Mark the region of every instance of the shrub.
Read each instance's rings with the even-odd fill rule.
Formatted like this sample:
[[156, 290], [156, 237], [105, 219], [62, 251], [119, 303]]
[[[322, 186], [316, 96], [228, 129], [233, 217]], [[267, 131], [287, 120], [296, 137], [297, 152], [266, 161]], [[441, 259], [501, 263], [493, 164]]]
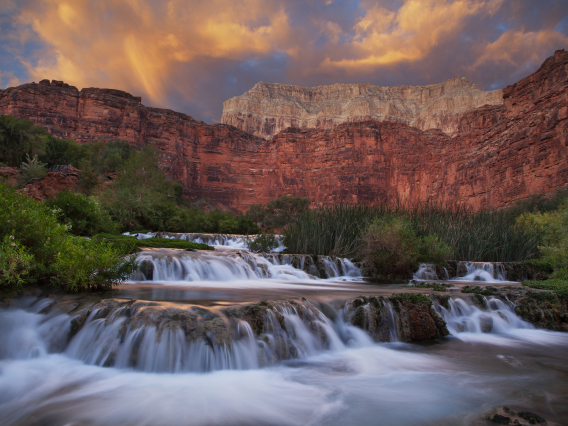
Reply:
[[376, 218], [366, 229], [363, 234], [360, 255], [366, 264], [370, 266], [375, 273], [382, 276], [398, 276], [410, 274], [415, 270], [419, 256], [418, 249], [418, 240], [411, 226], [410, 222], [398, 217], [391, 218]]
[[27, 155], [27, 161], [20, 164], [20, 179], [23, 184], [35, 178], [42, 178], [46, 176], [47, 172], [46, 164], [41, 162], [36, 155], [32, 158]]
[[278, 247], [279, 243], [276, 237], [272, 234], [259, 234], [255, 239], [250, 239], [247, 243], [248, 250], [255, 253], [268, 253], [272, 251]]
[[21, 290], [23, 285], [28, 277], [33, 259], [33, 255], [29, 254], [21, 245], [15, 242], [14, 236], [4, 235], [3, 239], [0, 243], [0, 296], [11, 296], [16, 292]]
[[33, 157], [38, 154], [42, 154], [43, 137], [47, 132], [41, 127], [36, 125], [31, 121], [17, 118], [7, 115], [0, 115], [0, 161], [12, 167], [20, 167], [21, 163], [28, 157]]
[[95, 291], [102, 291], [111, 289], [113, 285], [128, 279], [138, 266], [135, 256], [125, 258], [125, 252], [122, 247], [113, 244], [108, 241], [100, 240], [89, 240], [79, 237], [69, 237], [55, 256], [54, 273], [50, 282], [69, 292], [75, 292], [88, 290]]
[[420, 242], [418, 248], [419, 253], [418, 262], [434, 263], [438, 264], [451, 258], [452, 252], [452, 248], [444, 241], [440, 240], [436, 234], [432, 234], [423, 237]]
[[118, 226], [112, 220], [106, 211], [102, 210], [96, 199], [85, 195], [69, 191], [62, 191], [54, 197], [47, 200], [44, 204], [53, 209], [57, 209], [57, 215], [59, 222], [68, 225], [68, 228], [73, 234], [83, 236], [91, 236], [102, 232], [115, 233], [118, 231]]
[[88, 147], [84, 145], [80, 145], [72, 139], [59, 139], [50, 134], [43, 135], [44, 144], [43, 149], [44, 153], [40, 156], [40, 160], [47, 163], [48, 168], [55, 165], [65, 165], [70, 164], [78, 169], [84, 161], [90, 159], [90, 152]]
[[174, 189], [172, 183], [166, 179], [165, 175], [158, 167], [158, 156], [152, 147], [147, 146], [139, 153], [133, 153], [120, 171], [120, 177], [101, 195], [101, 199], [113, 219], [120, 224], [121, 230], [131, 230], [142, 227], [165, 232], [168, 219], [174, 215], [176, 210]]
[[261, 224], [268, 227], [282, 227], [289, 223], [300, 214], [308, 210], [310, 203], [309, 197], [297, 197], [290, 195], [282, 195], [282, 196], [267, 203], [266, 206], [259, 204], [251, 206], [246, 214], [252, 222]]
[[[115, 246], [103, 246], [80, 237], [76, 237], [67, 232], [67, 225], [59, 224], [56, 216], [58, 211], [16, 192], [13, 187], [0, 182], [0, 237], [4, 245], [6, 235], [15, 244], [14, 249], [20, 260], [19, 284], [12, 280], [7, 286], [6, 291], [17, 291], [22, 283], [56, 284], [65, 290], [70, 291], [97, 289], [110, 286], [123, 280], [129, 270], [133, 273], [135, 266], [130, 260], [124, 258], [125, 252]], [[76, 262], [82, 262], [81, 266]]]

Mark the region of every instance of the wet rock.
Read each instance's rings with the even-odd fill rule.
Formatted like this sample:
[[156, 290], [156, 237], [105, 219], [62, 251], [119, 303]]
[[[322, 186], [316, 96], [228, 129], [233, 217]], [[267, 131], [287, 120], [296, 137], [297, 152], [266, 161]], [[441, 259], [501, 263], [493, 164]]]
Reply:
[[153, 278], [154, 266], [153, 262], [147, 259], [143, 260], [139, 263], [138, 271], [140, 271], [143, 275], [146, 280], [152, 280]]
[[497, 414], [495, 414], [491, 420], [491, 422], [498, 424], [507, 425], [511, 423], [511, 418]]
[[539, 424], [546, 423], [546, 420], [538, 415], [534, 413], [526, 411], [522, 412], [518, 412], [518, 416], [525, 419], [526, 420], [528, 420], [530, 424]]
[[486, 333], [490, 333], [493, 329], [493, 318], [487, 315], [484, 315], [480, 317], [480, 324], [481, 332]]

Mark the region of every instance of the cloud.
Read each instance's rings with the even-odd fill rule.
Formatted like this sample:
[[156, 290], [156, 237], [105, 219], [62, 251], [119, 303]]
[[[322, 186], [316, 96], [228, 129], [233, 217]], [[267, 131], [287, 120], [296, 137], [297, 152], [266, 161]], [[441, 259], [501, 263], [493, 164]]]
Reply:
[[308, 86], [343, 82], [391, 85], [437, 83], [453, 77], [465, 77], [486, 89], [503, 87], [533, 72], [555, 49], [568, 47], [568, 2], [561, 0], [400, 0], [212, 0], [0, 0], [0, 83], [11, 85], [45, 78], [61, 80], [78, 87], [103, 87], [121, 89], [142, 97], [146, 105], [176, 109], [210, 122], [220, 120], [223, 101], [246, 91], [260, 80]]
[[408, 0], [396, 11], [391, 11], [375, 3], [371, 4], [366, 13], [355, 25], [355, 33], [353, 40], [349, 43], [351, 48], [358, 52], [357, 58], [351, 59], [332, 60], [328, 58], [323, 62], [322, 67], [338, 67], [359, 70], [363, 67], [373, 67], [422, 60], [429, 54], [436, 45], [450, 37], [454, 37], [463, 28], [465, 20], [481, 14], [495, 15], [504, 0], [489, 0], [485, 1], [463, 0], [456, 1], [442, 0]]
[[481, 53], [472, 67], [477, 67], [487, 64], [496, 64], [503, 62], [516, 66], [532, 62], [542, 62], [542, 52], [548, 51], [556, 46], [568, 46], [568, 36], [552, 30], [545, 30], [538, 32], [525, 32], [521, 30], [509, 30], [504, 33], [495, 41], [484, 46], [480, 49]]
[[65, 2], [53, 0], [42, 0], [29, 3], [21, 12], [19, 18], [24, 26], [30, 26], [47, 48], [35, 61], [27, 59], [26, 64], [31, 79], [54, 78], [82, 87], [97, 85], [112, 86], [134, 91], [143, 91], [153, 103], [163, 104], [167, 102], [163, 95], [171, 69], [177, 64], [190, 62], [201, 56], [217, 58], [235, 59], [254, 54], [266, 54], [278, 48], [276, 41], [289, 31], [286, 14], [278, 8], [269, 8], [261, 0], [241, 0], [236, 2], [229, 0], [189, 1], [171, 0], [166, 3], [141, 0], [77, 0]]

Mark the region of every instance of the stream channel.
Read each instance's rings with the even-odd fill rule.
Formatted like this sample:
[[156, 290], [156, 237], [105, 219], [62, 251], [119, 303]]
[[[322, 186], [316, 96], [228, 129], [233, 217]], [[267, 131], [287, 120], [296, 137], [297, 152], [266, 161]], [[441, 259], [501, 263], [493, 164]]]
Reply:
[[[549, 425], [568, 425], [568, 334], [537, 329], [514, 314], [513, 303], [487, 297], [487, 309], [481, 310], [459, 292], [452, 292], [448, 308], [435, 303], [432, 307], [444, 320], [451, 335], [421, 343], [402, 343], [398, 309], [385, 299], [376, 299], [383, 316], [385, 342], [376, 341], [367, 331], [353, 325], [353, 315], [345, 301], [361, 295], [378, 297], [411, 291], [409, 286], [368, 284], [361, 278], [359, 268], [348, 260], [320, 259], [318, 279], [300, 259], [279, 255], [256, 255], [237, 250], [218, 250], [214, 252], [163, 250], [144, 251], [138, 258], [147, 266], [115, 291], [87, 309], [81, 329], [73, 330], [83, 298], [21, 297], [0, 311], [0, 425], [76, 426], [147, 425], [482, 425], [504, 405], [516, 412], [531, 411], [546, 419]], [[269, 307], [261, 324], [233, 313], [260, 302]], [[505, 285], [496, 272], [491, 285]]]

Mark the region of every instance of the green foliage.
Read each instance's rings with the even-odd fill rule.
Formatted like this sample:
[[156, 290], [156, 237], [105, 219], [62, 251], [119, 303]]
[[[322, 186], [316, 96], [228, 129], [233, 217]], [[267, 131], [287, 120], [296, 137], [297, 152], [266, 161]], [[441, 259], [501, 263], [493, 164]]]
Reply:
[[255, 253], [268, 253], [272, 251], [278, 247], [279, 243], [276, 237], [272, 234], [266, 234], [262, 233], [255, 238], [254, 239], [250, 239], [247, 243], [248, 250]]
[[301, 213], [308, 210], [310, 203], [309, 197], [297, 197], [290, 195], [282, 195], [282, 196], [269, 202], [264, 206], [260, 204], [252, 205], [246, 215], [255, 223], [260, 223], [264, 226], [269, 227], [281, 227], [286, 225]]
[[449, 289], [452, 285], [447, 284], [429, 283], [420, 283], [418, 284], [413, 284], [412, 287], [421, 288], [427, 288], [432, 289], [435, 291], [445, 292], [450, 291]]
[[89, 240], [79, 237], [71, 237], [66, 239], [55, 257], [54, 272], [50, 282], [69, 292], [75, 292], [87, 290], [96, 291], [110, 290], [113, 284], [124, 281], [137, 269], [138, 265], [135, 257], [125, 257], [125, 251], [119, 246], [103, 240]]
[[21, 290], [23, 285], [28, 277], [33, 259], [33, 255], [26, 252], [25, 248], [15, 241], [14, 236], [4, 235], [3, 239], [0, 243], [0, 296], [11, 296], [16, 292]]
[[20, 168], [20, 179], [23, 184], [35, 178], [42, 178], [46, 176], [47, 172], [46, 164], [41, 162], [36, 155], [31, 159], [26, 153], [27, 158], [26, 161], [21, 163]]
[[214, 250], [214, 248], [206, 244], [189, 242], [181, 239], [155, 238], [142, 239], [140, 240], [135, 237], [126, 235], [115, 235], [102, 233], [95, 236], [94, 239], [116, 243], [114, 244], [122, 247], [130, 253], [134, 253], [140, 251], [136, 248], [142, 247], [153, 248], [167, 248], [184, 249], [189, 251], [194, 250]]
[[480, 287], [476, 287], [466, 286], [460, 291], [463, 293], [477, 294], [479, 295], [486, 296], [490, 296], [494, 294], [495, 293], [491, 290], [487, 289], [481, 289]]
[[[97, 242], [74, 236], [67, 232], [67, 225], [59, 224], [57, 218], [58, 211], [16, 192], [14, 188], [4, 183], [0, 183], [0, 237], [5, 245], [6, 235], [14, 243], [21, 259], [21, 270], [19, 283], [11, 282], [4, 291], [18, 291], [22, 283], [47, 283], [56, 284], [65, 290], [72, 291], [107, 288], [123, 280], [129, 271], [133, 273], [135, 266], [131, 261], [124, 258], [125, 253], [118, 248], [110, 245], [101, 245]], [[82, 262], [81, 266], [73, 262]]]
[[425, 304], [423, 305], [431, 306], [433, 303], [431, 299], [427, 296], [422, 294], [416, 293], [401, 293], [393, 295], [389, 299], [395, 303], [395, 307], [397, 307], [398, 303]]
[[86, 145], [80, 145], [76, 142], [70, 139], [59, 139], [50, 134], [46, 134], [43, 138], [44, 144], [43, 148], [44, 154], [40, 156], [40, 160], [47, 163], [48, 168], [57, 165], [66, 165], [70, 164], [76, 168], [80, 168], [83, 162], [89, 160], [91, 155], [89, 147]]
[[17, 118], [7, 115], [0, 115], [0, 162], [12, 167], [20, 167], [21, 163], [25, 161], [26, 157], [32, 157], [42, 153], [43, 141], [43, 137], [47, 132], [41, 127], [36, 125], [31, 121]]
[[564, 298], [568, 298], [568, 277], [563, 278], [551, 278], [547, 280], [541, 281], [524, 281], [522, 284], [527, 287], [544, 290], [552, 290], [558, 295]]
[[114, 220], [119, 223], [122, 230], [131, 230], [142, 227], [157, 230], [166, 231], [168, 219], [175, 214], [176, 209], [174, 189], [172, 183], [166, 179], [165, 175], [158, 167], [158, 156], [152, 147], [146, 146], [141, 152], [132, 154], [120, 172], [120, 176], [101, 196], [101, 201], [108, 210]]
[[81, 236], [91, 236], [103, 232], [114, 233], [118, 233], [118, 226], [112, 220], [106, 211], [102, 210], [96, 199], [85, 195], [69, 191], [63, 191], [44, 202], [47, 206], [57, 211], [57, 217], [60, 223], [68, 225], [68, 228], [73, 234]]
[[423, 237], [418, 245], [418, 250], [419, 254], [418, 258], [418, 262], [426, 262], [439, 264], [446, 260], [450, 259], [452, 252], [452, 248], [444, 241], [440, 240], [436, 234], [431, 234]]
[[285, 238], [284, 244], [294, 253], [303, 254], [335, 255], [347, 257], [351, 257], [357, 254], [363, 232], [375, 218], [399, 217], [410, 222], [417, 237], [422, 238], [426, 246], [431, 245], [432, 241], [424, 238], [435, 234], [441, 245], [431, 250], [432, 257], [443, 258], [447, 251], [446, 244], [451, 250], [451, 256], [456, 260], [485, 261], [501, 262], [510, 261], [520, 261], [538, 256], [538, 236], [533, 232], [515, 226], [515, 216], [506, 211], [484, 211], [473, 213], [463, 207], [443, 208], [432, 203], [425, 203], [409, 208], [403, 206], [393, 207], [384, 206], [332, 205], [308, 211], [300, 215], [283, 231]]
[[367, 264], [373, 269], [375, 273], [384, 276], [398, 276], [410, 274], [416, 268], [418, 256], [418, 240], [411, 226], [410, 222], [399, 217], [376, 218], [366, 229], [363, 234], [360, 255]]

